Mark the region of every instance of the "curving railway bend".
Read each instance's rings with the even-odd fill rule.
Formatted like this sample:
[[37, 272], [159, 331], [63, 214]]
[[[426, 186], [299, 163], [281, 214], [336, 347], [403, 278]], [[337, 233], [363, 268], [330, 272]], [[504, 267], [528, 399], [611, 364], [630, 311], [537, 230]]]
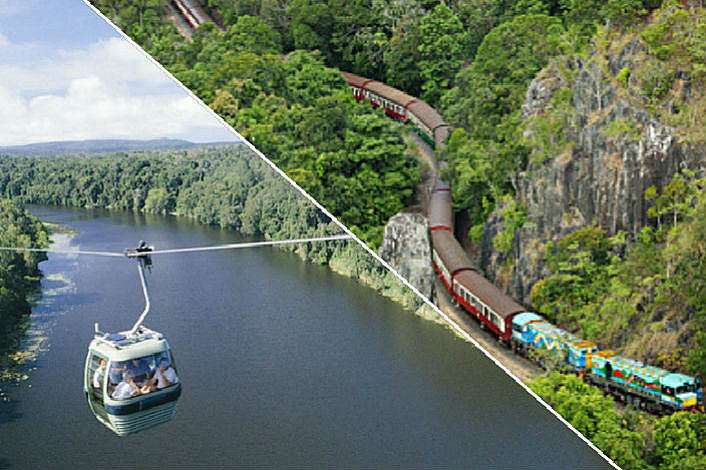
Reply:
[[[608, 350], [599, 350], [596, 344], [582, 339], [550, 323], [540, 316], [527, 310], [488, 281], [468, 257], [454, 236], [454, 218], [450, 186], [438, 177], [439, 164], [435, 160], [433, 151], [444, 146], [451, 129], [436, 110], [420, 99], [380, 82], [346, 72], [341, 72], [356, 100], [383, 110], [391, 118], [411, 126], [426, 145], [420, 145], [420, 156], [430, 167], [435, 178], [428, 202], [427, 216], [432, 244], [433, 265], [438, 275], [436, 280], [440, 309], [458, 326], [489, 352], [505, 367], [524, 382], [539, 374], [539, 369], [522, 357], [535, 350], [546, 350], [558, 357], [563, 370], [581, 376], [588, 382], [615, 396], [619, 401], [653, 413], [666, 414], [681, 410], [704, 411], [702, 385], [696, 378], [650, 366]], [[203, 23], [214, 21], [196, 0], [172, 0], [172, 6], [189, 28], [179, 28], [187, 37]]]

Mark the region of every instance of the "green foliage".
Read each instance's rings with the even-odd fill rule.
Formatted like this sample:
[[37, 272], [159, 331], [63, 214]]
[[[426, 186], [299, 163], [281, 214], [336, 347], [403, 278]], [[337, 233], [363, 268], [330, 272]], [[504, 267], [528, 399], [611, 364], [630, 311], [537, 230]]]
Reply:
[[503, 197], [503, 205], [500, 210], [500, 213], [503, 218], [503, 227], [501, 231], [497, 233], [493, 240], [493, 244], [496, 250], [502, 253], [510, 253], [514, 247], [515, 237], [517, 230], [524, 225], [526, 218], [526, 208], [509, 196]]
[[554, 373], [539, 377], [530, 384], [532, 389], [577, 429], [623, 468], [677, 469], [694, 470], [703, 468], [706, 461], [706, 417], [701, 414], [678, 413], [660, 418], [633, 411], [629, 408], [618, 413], [611, 398], [603, 396], [599, 389], [585, 384], [578, 377]]
[[483, 222], [478, 224], [474, 225], [469, 229], [469, 233], [468, 235], [470, 239], [474, 244], [479, 245], [482, 241], [483, 234], [483, 230], [485, 225]]
[[600, 390], [586, 384], [578, 377], [571, 375], [565, 375], [554, 372], [549, 376], [540, 376], [531, 383], [531, 388], [587, 438], [602, 450], [622, 468], [642, 468], [647, 467], [643, 458], [643, 450], [645, 446], [645, 437], [624, 425], [625, 421], [616, 411], [612, 399], [604, 396]]
[[683, 169], [682, 172], [675, 174], [671, 181], [663, 188], [662, 193], [658, 195], [655, 186], [648, 187], [644, 192], [644, 200], [653, 202], [646, 215], [657, 219], [658, 227], [661, 227], [663, 219], [668, 215], [672, 215], [673, 226], [676, 228], [677, 223], [680, 217], [689, 214], [691, 209], [697, 202], [699, 198], [701, 189], [706, 185], [706, 180], [702, 179], [697, 179], [695, 173], [687, 169]]
[[628, 67], [623, 67], [616, 76], [616, 80], [624, 86], [622, 87], [628, 87], [628, 83], [631, 75], [631, 69]]
[[451, 166], [452, 184], [455, 199], [465, 207], [480, 207], [483, 197], [497, 204], [502, 196], [513, 192], [512, 182], [518, 170], [525, 166], [528, 151], [518, 139], [518, 129], [520, 122], [520, 108], [527, 86], [534, 76], [558, 50], [563, 27], [558, 19], [544, 15], [521, 15], [493, 29], [484, 39], [471, 66], [460, 71], [456, 78], [456, 86], [444, 95], [442, 102], [447, 119], [464, 127], [466, 134], [458, 134], [447, 150]]
[[144, 210], [145, 212], [166, 214], [173, 211], [175, 207], [175, 202], [169, 195], [165, 188], [153, 188], [148, 191], [144, 206]]
[[601, 13], [605, 18], [614, 22], [620, 25], [628, 24], [636, 21], [638, 17], [647, 13], [647, 9], [644, 6], [644, 0], [607, 0], [601, 8]]
[[44, 158], [0, 157], [0, 168], [4, 177], [0, 182], [0, 193], [26, 202], [81, 207], [98, 207], [159, 213], [169, 212], [193, 218], [200, 222], [237, 230], [244, 234], [263, 236], [270, 239], [299, 237], [325, 232], [330, 222], [327, 217], [261, 160], [255, 156], [245, 146], [231, 146], [180, 151], [145, 153], [141, 152], [88, 156], [68, 156]]
[[325, 52], [329, 50], [329, 45], [333, 31], [333, 14], [327, 2], [323, 0], [293, 0], [289, 9], [293, 24], [291, 30], [295, 49], [301, 49], [318, 50]]
[[419, 66], [421, 75], [424, 81], [422, 85], [422, 98], [433, 106], [437, 105], [442, 92], [449, 88], [451, 81], [461, 66], [462, 60], [464, 30], [461, 22], [451, 9], [445, 3], [440, 3], [427, 15], [422, 18], [419, 27], [420, 41], [418, 48], [420, 55]]
[[607, 269], [610, 262], [609, 251], [612, 243], [603, 229], [595, 226], [589, 226], [580, 229], [564, 237], [555, 245], [548, 247], [546, 267], [551, 271], [552, 275], [539, 281], [532, 287], [531, 298], [533, 306], [541, 313], [561, 324], [573, 324], [581, 318], [582, 311], [576, 306], [590, 305], [602, 299], [610, 286]]
[[652, 60], [647, 63], [643, 73], [641, 83], [642, 93], [647, 99], [657, 101], [666, 97], [670, 89], [674, 79], [675, 71], [667, 65], [661, 62]]
[[485, 138], [499, 138], [506, 137], [495, 128], [501, 126], [503, 119], [513, 114], [519, 107], [523, 100], [527, 85], [539, 70], [545, 66], [549, 57], [557, 52], [561, 33], [563, 29], [559, 20], [545, 15], [522, 15], [493, 29], [484, 39], [471, 66], [462, 70], [456, 78], [457, 86], [442, 101], [448, 118], [470, 130], [474, 136]]
[[643, 29], [640, 36], [648, 45], [652, 54], [662, 61], [667, 61], [694, 74], [695, 78], [702, 83], [706, 77], [706, 25], [704, 21], [706, 14], [702, 4], [698, 7], [688, 6], [674, 0], [666, 0], [664, 7], [657, 11], [654, 20]]
[[636, 141], [640, 140], [640, 133], [634, 122], [626, 119], [618, 118], [607, 123], [602, 129], [603, 134], [608, 137], [620, 137], [626, 141]]
[[669, 468], [692, 469], [703, 468], [706, 463], [706, 417], [699, 414], [677, 413], [663, 418], [655, 425], [653, 438], [655, 443], [654, 455], [658, 468]]
[[[40, 274], [37, 264], [47, 258], [44, 253], [28, 252], [0, 251], [0, 376], [7, 365], [6, 353], [17, 347], [20, 338], [13, 333], [22, 317], [28, 315], [30, 311], [30, 306], [27, 299], [28, 295], [37, 287]], [[48, 235], [40, 221], [14, 202], [6, 199], [0, 199], [0, 246], [7, 247], [32, 248], [43, 248], [48, 246]]]
[[520, 127], [522, 133], [521, 144], [532, 149], [529, 159], [532, 164], [540, 164], [570, 149], [573, 144], [572, 136], [574, 135], [577, 126], [575, 122], [575, 111], [572, 101], [572, 91], [566, 87], [553, 92], [549, 108], [546, 112], [534, 115], [526, 119]]

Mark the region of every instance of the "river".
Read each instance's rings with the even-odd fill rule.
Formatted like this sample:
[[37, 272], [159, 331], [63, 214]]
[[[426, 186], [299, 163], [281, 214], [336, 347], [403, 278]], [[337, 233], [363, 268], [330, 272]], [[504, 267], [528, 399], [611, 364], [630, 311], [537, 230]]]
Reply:
[[[360, 284], [273, 248], [155, 256], [155, 265], [149, 277], [153, 309], [144, 324], [165, 334], [171, 344], [184, 389], [173, 421], [120, 439], [93, 417], [82, 392], [83, 363], [95, 321], [105, 332], [130, 328], [143, 307], [136, 265], [129, 259], [50, 254], [43, 264], [42, 297], [34, 308], [24, 344], [42, 351], [26, 368], [27, 380], [2, 384], [6, 401], [0, 400], [0, 468], [215, 468], [219, 467], [334, 468], [609, 468], [608, 464], [482, 354], [438, 325], [423, 321]], [[162, 249], [238, 242], [238, 234], [183, 219], [120, 212], [32, 208], [43, 220], [73, 227], [77, 236], [57, 235], [60, 245], [72, 249], [121, 251], [143, 239]]]

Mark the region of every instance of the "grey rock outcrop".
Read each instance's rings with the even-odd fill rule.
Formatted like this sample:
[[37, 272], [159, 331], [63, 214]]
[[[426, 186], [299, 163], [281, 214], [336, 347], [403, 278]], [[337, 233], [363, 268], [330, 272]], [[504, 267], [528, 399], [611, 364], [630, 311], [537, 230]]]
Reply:
[[[516, 232], [512, 253], [498, 253], [491, 240], [503, 229], [502, 208], [498, 208], [485, 224], [480, 264], [489, 277], [517, 299], [529, 306], [530, 287], [547, 274], [542, 272], [548, 243], [586, 225], [597, 224], [611, 234], [623, 230], [632, 238], [648, 223], [647, 212], [649, 207], [644, 198], [645, 189], [653, 185], [660, 191], [680, 168], [701, 169], [706, 161], [704, 147], [680, 141], [678, 131], [664, 122], [658, 113], [650, 112], [630, 97], [640, 94], [640, 84], [635, 76], [628, 76], [622, 90], [617, 87], [619, 74], [639, 68], [647, 53], [638, 38], [634, 38], [617, 53], [583, 59], [566, 59], [574, 69], [569, 82], [558, 72], [556, 66], [545, 69], [529, 86], [522, 112], [524, 121], [552, 111], [552, 95], [561, 88], [571, 90], [572, 113], [563, 129], [564, 136], [571, 143], [558, 154], [532, 160], [517, 182], [517, 198], [527, 211], [526, 224]], [[677, 73], [675, 80], [680, 80], [681, 100], [687, 100], [690, 87], [688, 74]], [[508, 256], [514, 260], [511, 272], [507, 272]], [[529, 125], [526, 132], [534, 132]]]
[[434, 271], [431, 262], [431, 253], [427, 221], [421, 214], [399, 213], [392, 217], [385, 227], [382, 244], [379, 250], [379, 255], [394, 267], [397, 272], [406, 279], [424, 295], [431, 300], [434, 293], [433, 289]]

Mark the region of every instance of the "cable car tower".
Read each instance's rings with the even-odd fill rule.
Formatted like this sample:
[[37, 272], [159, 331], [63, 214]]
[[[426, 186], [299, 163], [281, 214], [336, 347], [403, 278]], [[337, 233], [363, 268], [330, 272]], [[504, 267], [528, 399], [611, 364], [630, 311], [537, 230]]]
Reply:
[[25, 251], [89, 255], [132, 258], [137, 261], [138, 272], [145, 303], [144, 309], [131, 329], [115, 333], [102, 332], [96, 322], [94, 325], [94, 337], [88, 347], [84, 368], [84, 391], [90, 408], [97, 419], [121, 437], [171, 420], [176, 412], [176, 406], [182, 390], [182, 384], [177, 373], [173, 355], [164, 335], [143, 325], [151, 306], [145, 270], [152, 270], [152, 255], [246, 248], [287, 244], [308, 243], [351, 239], [350, 235], [343, 234], [313, 238], [263, 241], [201, 247], [157, 250], [141, 240], [137, 248], [126, 250], [122, 253], [98, 251], [40, 249], [31, 248], [0, 247], [0, 250]]

